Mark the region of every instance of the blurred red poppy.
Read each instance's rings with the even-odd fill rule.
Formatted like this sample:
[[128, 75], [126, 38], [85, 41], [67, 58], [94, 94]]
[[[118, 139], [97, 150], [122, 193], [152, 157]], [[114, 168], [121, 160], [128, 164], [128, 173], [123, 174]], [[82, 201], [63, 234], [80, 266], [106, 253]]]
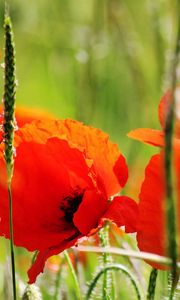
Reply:
[[[15, 129], [19, 128], [17, 127], [21, 127], [24, 125], [28, 123], [31, 123], [32, 121], [41, 119], [42, 120], [49, 120], [54, 118], [54, 116], [46, 111], [44, 110], [26, 107], [21, 106], [17, 108], [15, 112]], [[4, 109], [2, 105], [0, 105], [0, 124], [3, 124], [4, 114], [3, 109]], [[4, 139], [3, 138], [3, 132], [4, 131], [0, 130], [0, 140]]]
[[[107, 135], [98, 129], [86, 126], [76, 121], [70, 120], [59, 121], [51, 120], [41, 121], [37, 120], [15, 131], [15, 145], [16, 151], [14, 173], [12, 183], [13, 209], [14, 241], [17, 246], [22, 246], [31, 251], [38, 250], [39, 252], [34, 263], [28, 272], [30, 284], [34, 282], [38, 274], [43, 271], [44, 265], [47, 258], [75, 245], [81, 238], [91, 235], [101, 227], [106, 219], [113, 221], [119, 226], [125, 226], [126, 233], [136, 231], [137, 207], [135, 202], [126, 196], [116, 196], [110, 203], [109, 198], [117, 193], [125, 184], [128, 177], [128, 172], [125, 160], [116, 145], [111, 143]], [[9, 219], [6, 180], [5, 163], [1, 152], [0, 162], [1, 166], [0, 181], [0, 220], [0, 235], [9, 238]]]
[[[152, 156], [146, 168], [144, 181], [141, 187], [141, 191], [139, 197], [140, 200], [139, 205], [139, 218], [137, 236], [138, 246], [140, 250], [161, 255], [167, 255], [168, 251], [167, 250], [168, 246], [166, 230], [165, 205], [166, 197], [165, 175], [164, 166], [164, 152], [163, 148], [164, 144], [164, 127], [168, 109], [172, 99], [172, 93], [168, 91], [162, 98], [160, 102], [158, 111], [159, 113], [159, 120], [163, 130], [156, 130], [144, 128], [145, 129], [137, 129], [131, 132], [127, 135], [130, 137], [151, 145], [158, 146], [162, 148], [159, 154]], [[180, 98], [177, 94], [177, 99], [175, 113], [176, 116], [175, 121], [175, 136], [173, 140], [173, 154], [174, 166], [176, 174], [176, 182], [177, 206], [177, 213], [180, 217], [180, 138], [180, 125], [178, 101]], [[177, 226], [178, 238], [180, 237], [180, 219], [179, 217]], [[154, 267], [162, 269], [164, 268], [161, 264], [149, 263]], [[178, 93], [179, 87], [176, 92]]]

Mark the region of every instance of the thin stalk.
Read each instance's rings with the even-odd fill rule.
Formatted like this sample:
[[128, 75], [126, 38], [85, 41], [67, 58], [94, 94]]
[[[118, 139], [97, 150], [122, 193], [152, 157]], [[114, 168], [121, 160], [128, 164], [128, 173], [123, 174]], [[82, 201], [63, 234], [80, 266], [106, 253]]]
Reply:
[[59, 269], [56, 276], [55, 285], [55, 289], [53, 298], [54, 300], [58, 300], [59, 298], [60, 283], [61, 277], [62, 268], [64, 263], [64, 258], [59, 267]]
[[155, 296], [156, 280], [157, 280], [158, 270], [154, 268], [151, 271], [150, 275], [148, 288], [147, 295], [147, 300], [154, 300]]
[[[112, 272], [104, 272], [103, 279], [103, 299], [108, 300], [110, 297], [109, 293], [110, 294], [111, 292], [111, 299], [113, 300], [115, 297], [115, 285], [114, 281], [113, 274]], [[100, 245], [103, 247], [108, 247], [109, 245], [109, 225], [108, 223], [99, 231], [98, 235], [99, 234]], [[103, 265], [104, 267], [108, 265], [110, 263], [112, 263], [112, 258], [109, 252], [103, 252], [102, 256], [103, 258]]]
[[79, 283], [77, 277], [73, 266], [68, 253], [67, 251], [62, 252], [64, 253], [64, 256], [68, 265], [72, 278], [74, 282], [74, 285], [77, 299], [80, 300], [82, 299], [81, 294]]
[[169, 273], [168, 280], [168, 286], [170, 287], [169, 300], [173, 300], [174, 298], [174, 296], [176, 300], [175, 293], [178, 283], [180, 274], [180, 271], [178, 270], [177, 269], [176, 276], [177, 277], [173, 277], [173, 274]]
[[[177, 262], [177, 253], [176, 230], [175, 207], [175, 203], [173, 195], [173, 178], [172, 165], [173, 143], [173, 137], [174, 121], [175, 91], [176, 86], [177, 82], [177, 68], [179, 59], [180, 45], [180, 0], [177, 1], [178, 25], [178, 29], [177, 36], [176, 45], [172, 67], [172, 78], [171, 84], [173, 99], [168, 112], [167, 115], [165, 127], [165, 156], [164, 160], [165, 166], [166, 191], [167, 205], [166, 204], [167, 227], [169, 246], [169, 254], [172, 260], [172, 272], [173, 278], [176, 278], [177, 268], [176, 266]], [[174, 288], [174, 280], [172, 280], [172, 295]]]
[[[120, 249], [113, 247], [106, 247], [108, 248], [89, 246], [77, 246], [75, 250], [79, 251], [88, 252], [101, 253], [106, 252], [112, 254], [118, 255], [126, 257], [131, 257], [136, 259], [145, 260], [149, 262], [153, 262], [161, 264], [167, 266], [171, 266], [172, 264], [172, 259], [168, 257], [158, 255], [146, 252], [140, 251], [142, 252], [137, 251]], [[180, 271], [180, 263], [177, 263], [177, 267]]]
[[11, 185], [12, 184], [8, 183], [8, 190], [9, 206], [10, 222], [10, 244], [11, 260], [11, 265], [12, 275], [13, 291], [14, 300], [16, 300], [17, 299], [16, 294], [16, 288], [15, 267], [15, 263], [14, 246], [13, 230], [12, 215], [12, 198], [11, 189]]
[[[130, 280], [134, 287], [137, 297], [138, 300], [141, 300], [142, 298], [141, 293], [139, 287], [139, 286], [136, 279], [129, 269], [123, 265], [119, 264], [113, 264], [105, 267], [101, 270], [98, 273], [92, 281], [90, 285], [85, 299], [89, 300], [93, 290], [95, 287], [99, 278], [106, 272], [110, 270], [116, 271], [120, 271], [124, 273]], [[102, 299], [104, 299], [103, 297]]]
[[36, 259], [38, 254], [38, 250], [36, 250], [33, 255], [31, 261], [31, 265], [33, 265]]
[[59, 268], [59, 269], [56, 276], [55, 285], [55, 290], [53, 299], [56, 300], [60, 299], [59, 298], [59, 292], [60, 284], [61, 272], [61, 268]]
[[15, 96], [16, 92], [15, 71], [15, 49], [13, 39], [13, 34], [11, 20], [7, 12], [7, 8], [6, 8], [4, 24], [5, 36], [5, 66], [4, 95], [3, 99], [4, 105], [4, 119], [3, 123], [4, 135], [4, 144], [5, 142], [4, 156], [6, 164], [7, 174], [7, 178], [9, 206], [9, 219], [10, 241], [11, 263], [12, 274], [13, 294], [13, 299], [15, 300], [17, 299], [16, 294], [15, 261], [14, 254], [14, 249], [13, 226], [13, 205], [11, 189], [11, 182], [13, 174], [14, 162], [13, 154], [14, 150], [13, 148], [14, 134], [14, 122], [15, 124], [14, 116]]
[[[107, 228], [105, 224], [105, 227], [100, 230], [98, 234], [99, 236], [100, 245], [103, 247], [104, 247], [108, 246], [108, 239]], [[103, 292], [102, 297], [103, 299], [107, 300], [109, 299], [108, 290], [108, 275], [106, 271], [105, 271], [103, 275]], [[102, 252], [103, 263], [103, 267], [107, 267], [106, 266], [109, 261], [109, 253], [105, 252], [103, 254]]]

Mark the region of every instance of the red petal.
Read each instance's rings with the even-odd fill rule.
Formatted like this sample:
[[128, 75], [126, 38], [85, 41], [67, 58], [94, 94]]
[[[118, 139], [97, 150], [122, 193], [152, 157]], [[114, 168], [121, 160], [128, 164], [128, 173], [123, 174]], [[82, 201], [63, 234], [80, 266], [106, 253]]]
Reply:
[[107, 205], [107, 199], [101, 194], [96, 193], [98, 192], [92, 191], [86, 191], [84, 195], [83, 200], [74, 216], [73, 222], [80, 232], [85, 235], [88, 235], [92, 229], [97, 228], [100, 219], [104, 213], [106, 209]]
[[[35, 120], [47, 120], [45, 121], [52, 119], [52, 115], [45, 111], [40, 109], [34, 109], [21, 106], [21, 107], [16, 108], [15, 115], [15, 120], [17, 124], [18, 127], [22, 127], [22, 126]], [[3, 111], [4, 109], [2, 105], [0, 105], [0, 125], [2, 125], [4, 120]], [[4, 131], [0, 130], [0, 144], [3, 139], [3, 132]], [[1, 144], [0, 147], [0, 155], [1, 157], [2, 146]]]
[[[83, 153], [76, 149], [71, 149], [66, 141], [59, 140], [54, 138], [48, 140], [46, 145], [24, 142], [17, 148], [17, 154], [15, 162], [14, 174], [12, 184], [13, 206], [14, 238], [16, 245], [23, 246], [30, 250], [41, 250], [60, 243], [64, 238], [77, 232], [77, 229], [71, 224], [66, 223], [63, 218], [64, 215], [60, 209], [60, 203], [64, 197], [71, 195], [73, 189], [78, 186], [82, 190], [93, 187], [91, 180], [88, 176], [88, 168], [84, 159]], [[0, 217], [1, 221], [0, 226], [0, 234], [9, 237], [9, 212], [6, 182], [6, 174], [4, 161], [1, 159], [0, 198]]]
[[122, 187], [126, 184], [128, 177], [128, 168], [126, 162], [126, 161], [123, 155], [120, 155], [117, 161], [116, 161], [113, 171], [114, 169], [114, 172], [119, 180], [119, 184], [120, 183]]
[[138, 211], [138, 207], [135, 201], [128, 197], [124, 196], [116, 196], [118, 197], [114, 197], [113, 201], [110, 203], [106, 212], [103, 217], [103, 219], [107, 219], [115, 223], [118, 227], [125, 226], [125, 230], [127, 233], [134, 232], [137, 230]]
[[164, 135], [162, 131], [145, 128], [141, 128], [132, 131], [128, 133], [128, 137], [141, 141], [147, 144], [149, 144], [155, 146], [164, 146]]
[[73, 237], [69, 240], [64, 240], [61, 244], [50, 248], [43, 251], [39, 252], [35, 261], [31, 267], [28, 271], [29, 282], [27, 283], [31, 284], [35, 282], [38, 275], [43, 272], [46, 260], [51, 256], [54, 255], [56, 255], [68, 248], [69, 248], [75, 245], [78, 240], [81, 236], [74, 238]]
[[[140, 196], [139, 211], [140, 218], [138, 227], [137, 236], [138, 246], [140, 250], [161, 255], [166, 255], [166, 245], [165, 222], [164, 208], [165, 204], [165, 188], [164, 169], [163, 154], [153, 155], [146, 169], [145, 175], [145, 179], [142, 185]], [[157, 268], [163, 268], [159, 264], [151, 263], [151, 265]]]
[[[121, 158], [121, 153], [118, 148], [116, 144], [111, 143], [107, 134], [103, 133], [101, 130], [86, 126], [79, 122], [71, 120], [57, 121], [51, 120], [46, 121], [37, 121], [27, 125], [22, 128], [17, 132], [16, 139], [16, 146], [21, 140], [32, 141], [39, 143], [44, 143], [50, 137], [58, 137], [67, 140], [70, 145], [84, 151], [87, 158], [93, 159], [96, 172], [101, 178], [107, 193], [108, 197], [112, 195], [117, 193], [124, 185], [127, 178], [127, 167], [124, 160]], [[117, 168], [116, 164], [118, 164], [119, 170], [117, 173]], [[116, 165], [116, 175], [114, 172], [114, 168]], [[118, 175], [125, 172], [126, 176], [122, 175]]]

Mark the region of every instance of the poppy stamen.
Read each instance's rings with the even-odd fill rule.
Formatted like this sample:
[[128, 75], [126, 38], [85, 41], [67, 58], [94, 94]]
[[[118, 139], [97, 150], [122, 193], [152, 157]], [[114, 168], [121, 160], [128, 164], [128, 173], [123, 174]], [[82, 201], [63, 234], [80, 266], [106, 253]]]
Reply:
[[64, 219], [65, 219], [67, 223], [71, 223], [73, 220], [73, 216], [74, 214], [77, 210], [79, 206], [82, 201], [83, 197], [83, 193], [79, 194], [75, 193], [77, 194], [71, 195], [66, 197], [61, 201], [60, 208], [64, 213]]

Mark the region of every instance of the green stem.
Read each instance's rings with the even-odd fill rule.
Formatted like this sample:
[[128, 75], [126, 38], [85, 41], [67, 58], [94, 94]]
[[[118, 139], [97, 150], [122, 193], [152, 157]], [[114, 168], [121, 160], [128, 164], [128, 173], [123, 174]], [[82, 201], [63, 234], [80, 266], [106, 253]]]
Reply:
[[73, 266], [68, 253], [69, 252], [65, 251], [63, 252], [67, 263], [71, 274], [72, 278], [74, 282], [74, 285], [77, 299], [80, 300], [82, 299], [81, 294], [79, 283], [77, 277]]
[[8, 183], [8, 190], [9, 206], [10, 223], [10, 244], [11, 260], [11, 266], [12, 276], [13, 290], [13, 294], [14, 300], [16, 300], [17, 299], [16, 294], [16, 286], [15, 269], [15, 264], [14, 247], [14, 242], [13, 233], [12, 212], [12, 198], [11, 189], [11, 185], [12, 184]]
[[55, 290], [53, 299], [56, 300], [60, 299], [59, 298], [59, 292], [60, 284], [61, 272], [61, 268], [59, 268], [59, 269], [56, 276], [55, 285]]
[[156, 283], [158, 272], [158, 270], [154, 268], [151, 271], [150, 275], [148, 288], [147, 295], [147, 300], [154, 300], [155, 294]]
[[39, 250], [36, 250], [33, 255], [31, 261], [31, 265], [33, 265], [36, 259], [39, 252], [37, 251]]
[[[176, 278], [177, 268], [176, 263], [177, 265], [177, 253], [176, 230], [175, 207], [173, 192], [173, 183], [172, 164], [173, 142], [174, 114], [175, 98], [175, 94], [174, 96], [177, 80], [177, 69], [179, 57], [180, 47], [180, 1], [177, 1], [178, 5], [177, 9], [178, 13], [178, 29], [176, 45], [172, 67], [172, 80], [171, 84], [173, 99], [168, 112], [167, 115], [165, 127], [165, 170], [166, 188], [167, 202], [166, 209], [167, 223], [167, 227], [169, 246], [169, 254], [172, 260], [172, 272], [173, 278]], [[172, 282], [172, 291], [173, 289], [173, 280]]]
[[[93, 290], [95, 287], [99, 278], [106, 272], [109, 270], [117, 271], [121, 271], [122, 272], [127, 276], [128, 276], [135, 289], [137, 297], [138, 300], [141, 300], [142, 298], [141, 293], [139, 287], [139, 286], [136, 279], [129, 269], [123, 265], [119, 264], [112, 264], [105, 267], [101, 270], [98, 273], [93, 280], [90, 285], [85, 299], [89, 300]], [[103, 297], [102, 299], [104, 299]]]
[[63, 259], [59, 267], [59, 269], [56, 276], [55, 285], [55, 289], [53, 298], [54, 300], [58, 300], [59, 298], [60, 284], [61, 276], [62, 268], [64, 263], [64, 259]]
[[[112, 272], [104, 272], [103, 279], [103, 299], [108, 300], [110, 297], [109, 293], [110, 294], [111, 292], [111, 299], [113, 300], [115, 297], [115, 285], [114, 281], [113, 274]], [[103, 247], [108, 247], [109, 245], [109, 225], [108, 223], [104, 225], [104, 227], [99, 231], [98, 235], [99, 234], [100, 245]], [[112, 258], [109, 252], [103, 252], [102, 256], [103, 258], [103, 266], [105, 267], [110, 263], [112, 263]]]
[[[172, 265], [172, 260], [168, 257], [158, 255], [146, 252], [140, 251], [142, 252], [132, 250], [128, 250], [120, 249], [113, 247], [106, 247], [108, 248], [89, 246], [78, 246], [77, 249], [79, 251], [88, 252], [92, 252], [99, 253], [108, 252], [108, 253], [122, 256], [127, 257], [131, 257], [137, 259], [146, 260], [146, 261], [159, 263], [163, 265], [170, 266]], [[177, 263], [177, 268], [180, 269], [180, 263]]]
[[170, 289], [169, 297], [169, 300], [173, 300], [174, 298], [175, 291], [177, 287], [179, 279], [180, 273], [179, 269], [176, 273], [176, 277], [173, 276], [173, 274], [169, 273], [168, 280], [168, 286], [172, 287]]
[[4, 135], [4, 141], [5, 145], [4, 156], [6, 164], [7, 174], [8, 193], [9, 207], [9, 219], [10, 241], [11, 262], [12, 272], [13, 295], [13, 299], [16, 300], [16, 289], [15, 266], [14, 249], [13, 226], [13, 207], [11, 189], [11, 181], [13, 174], [14, 161], [13, 154], [14, 148], [13, 150], [14, 132], [14, 110], [16, 89], [15, 76], [15, 49], [13, 39], [13, 34], [11, 21], [6, 7], [4, 24], [5, 36], [5, 63], [4, 98], [4, 119], [3, 123]]
[[[103, 247], [107, 247], [108, 245], [108, 241], [107, 226], [106, 224], [105, 227], [100, 230], [98, 234], [99, 234], [100, 245]], [[108, 276], [107, 272], [104, 272], [103, 279], [103, 294], [102, 298], [105, 300], [107, 300], [109, 299], [108, 290]], [[105, 267], [109, 261], [109, 253], [104, 252], [102, 255], [103, 261], [103, 266]]]

